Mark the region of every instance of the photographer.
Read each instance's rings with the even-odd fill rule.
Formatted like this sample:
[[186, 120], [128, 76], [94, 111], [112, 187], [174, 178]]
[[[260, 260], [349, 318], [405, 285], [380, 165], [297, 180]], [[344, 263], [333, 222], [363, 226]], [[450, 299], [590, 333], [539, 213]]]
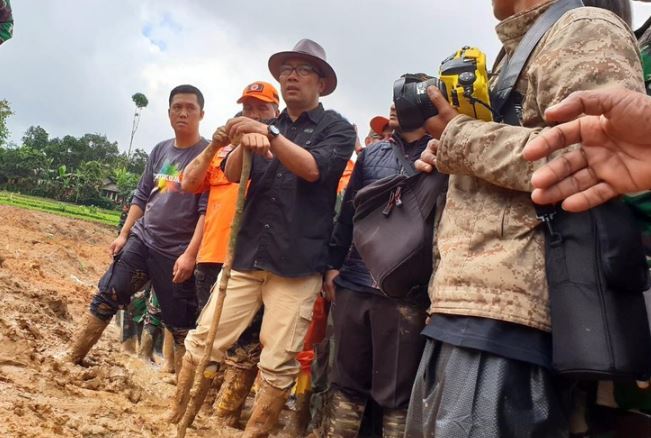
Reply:
[[[419, 334], [424, 325], [428, 302], [426, 291], [422, 289], [402, 300], [392, 299], [382, 294], [352, 242], [354, 208], [353, 201], [359, 190], [380, 179], [405, 172], [396, 152], [403, 154], [410, 165], [420, 156], [430, 138], [422, 127], [411, 131], [401, 131], [394, 106], [391, 107], [389, 126], [396, 131], [392, 137], [368, 146], [359, 155], [345, 195], [330, 244], [329, 269], [326, 273], [324, 289], [333, 303], [334, 337], [336, 347], [334, 373], [327, 417], [323, 426], [326, 437], [357, 437], [366, 404], [371, 398], [383, 408], [383, 434], [387, 437], [403, 437], [407, 407], [424, 340]], [[424, 75], [413, 75], [414, 80], [422, 80]]]
[[[544, 235], [530, 199], [532, 174], [540, 164], [521, 160], [523, 146], [545, 129], [544, 111], [574, 91], [618, 85], [633, 90], [643, 91], [642, 74], [634, 37], [627, 25], [609, 11], [583, 7], [566, 12], [542, 38], [526, 63], [514, 89], [521, 98], [520, 126], [480, 121], [458, 114], [437, 89], [430, 87], [427, 92], [440, 114], [427, 120], [425, 127], [440, 142], [433, 142], [416, 165], [422, 171], [430, 171], [434, 167], [451, 175], [446, 207], [438, 231], [437, 251], [441, 256], [430, 286], [431, 321], [424, 331], [428, 338], [411, 399], [406, 436], [443, 436], [447, 438], [484, 436], [501, 437], [568, 436], [567, 407], [561, 404], [558, 385], [550, 372], [551, 352], [549, 298], [545, 272]], [[502, 22], [496, 27], [508, 59], [536, 20], [555, 2], [541, 0], [524, 3], [513, 0], [494, 0], [494, 15]]]

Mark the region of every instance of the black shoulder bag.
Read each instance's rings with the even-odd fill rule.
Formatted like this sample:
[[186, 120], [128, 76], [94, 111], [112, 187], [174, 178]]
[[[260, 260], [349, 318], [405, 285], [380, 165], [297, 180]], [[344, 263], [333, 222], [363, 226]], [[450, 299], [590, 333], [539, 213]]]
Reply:
[[[555, 206], [535, 206], [537, 214], [545, 227], [546, 271], [551, 308], [553, 355], [553, 366], [560, 374], [582, 379], [645, 379], [651, 374], [651, 339], [643, 295], [648, 283], [648, 274], [640, 231], [630, 208], [619, 199], [582, 213], [568, 213]], [[496, 112], [504, 114], [503, 123], [520, 126], [520, 120], [514, 117], [512, 91], [528, 59], [542, 37], [566, 11], [583, 5], [580, 0], [561, 0], [553, 5], [533, 25], [501, 72], [492, 96]]]
[[415, 171], [412, 163], [407, 160], [397, 146], [393, 143], [393, 150], [403, 169], [403, 173], [381, 179], [360, 190], [354, 199], [355, 207], [353, 241], [355, 246], [381, 291], [389, 297], [404, 298], [414, 289], [427, 287], [432, 271], [432, 247], [435, 212], [444, 206], [448, 177], [435, 171], [431, 174], [420, 174]]

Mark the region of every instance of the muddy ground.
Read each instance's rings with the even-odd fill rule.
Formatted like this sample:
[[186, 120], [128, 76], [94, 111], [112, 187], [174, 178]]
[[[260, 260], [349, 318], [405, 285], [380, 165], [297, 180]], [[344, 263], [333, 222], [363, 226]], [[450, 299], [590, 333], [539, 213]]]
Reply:
[[[157, 364], [148, 363], [122, 351], [118, 338], [119, 328], [112, 323], [98, 344], [90, 353], [85, 367], [69, 365], [61, 359], [82, 319], [97, 282], [109, 263], [108, 247], [115, 235], [115, 230], [107, 226], [0, 205], [0, 437], [175, 437], [176, 429], [161, 421], [175, 387], [165, 382]], [[202, 413], [186, 437], [234, 436], [236, 431], [212, 428], [210, 415]]]

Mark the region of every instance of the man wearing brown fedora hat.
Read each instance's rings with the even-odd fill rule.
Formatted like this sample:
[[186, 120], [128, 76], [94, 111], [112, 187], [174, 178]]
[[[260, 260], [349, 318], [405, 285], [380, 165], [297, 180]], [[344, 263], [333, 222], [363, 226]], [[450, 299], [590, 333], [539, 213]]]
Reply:
[[[245, 134], [257, 136], [259, 141], [244, 142], [230, 153], [222, 164], [226, 177], [233, 182], [239, 181], [244, 147], [254, 152], [251, 179], [237, 242], [233, 266], [211, 359], [221, 363], [225, 352], [248, 326], [262, 304], [265, 309], [260, 336], [263, 347], [259, 364], [261, 383], [252, 412], [244, 433], [244, 437], [263, 437], [268, 435], [275, 425], [299, 370], [296, 354], [303, 349], [303, 341], [312, 317], [313, 305], [322, 285], [322, 277], [327, 265], [328, 243], [332, 228], [338, 182], [354, 149], [356, 135], [352, 125], [336, 112], [324, 109], [318, 99], [333, 92], [337, 83], [335, 72], [327, 62], [323, 48], [312, 40], [300, 40], [292, 50], [274, 54], [269, 60], [270, 72], [280, 83], [282, 96], [287, 105], [278, 118], [269, 125], [244, 117], [233, 118], [224, 128], [224, 133], [234, 140]], [[201, 350], [205, 338], [188, 339], [188, 350]]]

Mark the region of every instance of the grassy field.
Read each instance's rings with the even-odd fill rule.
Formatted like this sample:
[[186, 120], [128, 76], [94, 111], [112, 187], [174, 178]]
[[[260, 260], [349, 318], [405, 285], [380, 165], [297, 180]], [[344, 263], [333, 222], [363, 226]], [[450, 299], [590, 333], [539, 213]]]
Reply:
[[84, 206], [62, 202], [50, 199], [30, 196], [12, 192], [0, 191], [0, 205], [6, 205], [47, 212], [63, 216], [100, 223], [113, 226], [118, 224], [120, 216], [120, 212], [116, 211], [106, 210], [94, 207]]

